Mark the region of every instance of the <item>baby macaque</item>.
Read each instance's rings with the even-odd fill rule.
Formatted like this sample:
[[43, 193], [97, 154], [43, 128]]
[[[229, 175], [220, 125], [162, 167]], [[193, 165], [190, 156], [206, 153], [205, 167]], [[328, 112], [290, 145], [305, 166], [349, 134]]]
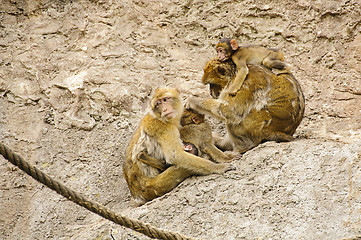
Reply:
[[196, 152], [199, 154], [204, 153], [210, 156], [212, 160], [219, 163], [226, 162], [230, 162], [237, 155], [230, 152], [224, 153], [213, 144], [212, 131], [211, 126], [207, 122], [204, 115], [197, 112], [191, 109], [185, 109], [181, 119], [181, 123], [180, 136], [184, 143], [184, 148], [186, 151], [194, 154]]
[[234, 39], [224, 38], [216, 45], [216, 49], [219, 61], [225, 61], [231, 58], [236, 65], [237, 69], [237, 74], [235, 79], [230, 84], [226, 89], [227, 92], [232, 95], [235, 95], [242, 85], [249, 71], [247, 64], [262, 64], [270, 69], [274, 68], [282, 71], [278, 73], [284, 73], [288, 72], [291, 67], [291, 65], [284, 62], [284, 55], [280, 50], [267, 48], [258, 45], [246, 46], [239, 46], [237, 41]]

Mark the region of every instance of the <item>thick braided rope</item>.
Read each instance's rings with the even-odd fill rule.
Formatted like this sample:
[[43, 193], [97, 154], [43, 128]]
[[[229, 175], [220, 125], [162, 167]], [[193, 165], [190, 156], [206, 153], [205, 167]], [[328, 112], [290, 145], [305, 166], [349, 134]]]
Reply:
[[142, 222], [118, 215], [104, 206], [97, 203], [89, 200], [82, 196], [78, 193], [66, 187], [61, 183], [52, 179], [52, 178], [38, 169], [34, 166], [27, 162], [20, 156], [11, 150], [1, 143], [0, 144], [0, 153], [6, 159], [19, 168], [38, 181], [60, 194], [66, 198], [83, 207], [113, 222], [141, 233], [146, 235], [151, 238], [173, 240], [193, 239], [180, 235], [180, 234], [162, 230], [154, 227], [149, 224], [146, 224]]

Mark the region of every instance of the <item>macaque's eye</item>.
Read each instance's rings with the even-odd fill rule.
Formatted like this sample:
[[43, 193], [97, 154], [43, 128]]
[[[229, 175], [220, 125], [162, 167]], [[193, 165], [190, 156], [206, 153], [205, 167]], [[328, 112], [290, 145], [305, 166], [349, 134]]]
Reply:
[[171, 100], [171, 98], [169, 97], [165, 97], [164, 99], [163, 97], [163, 102], [167, 102]]

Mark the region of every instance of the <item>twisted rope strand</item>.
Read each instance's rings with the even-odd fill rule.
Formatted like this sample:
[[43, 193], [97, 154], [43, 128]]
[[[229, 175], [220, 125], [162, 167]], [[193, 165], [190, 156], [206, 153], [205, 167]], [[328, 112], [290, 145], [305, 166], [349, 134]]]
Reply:
[[4, 144], [0, 143], [0, 153], [3, 157], [35, 179], [45, 185], [59, 194], [79, 205], [115, 223], [133, 230], [143, 234], [151, 238], [171, 240], [189, 240], [194, 239], [182, 235], [177, 233], [172, 232], [159, 229], [148, 224], [122, 216], [118, 215], [104, 206], [102, 205], [87, 199], [80, 194], [68, 188], [64, 185], [58, 181], [54, 180], [48, 175], [26, 161], [20, 156], [5, 146]]

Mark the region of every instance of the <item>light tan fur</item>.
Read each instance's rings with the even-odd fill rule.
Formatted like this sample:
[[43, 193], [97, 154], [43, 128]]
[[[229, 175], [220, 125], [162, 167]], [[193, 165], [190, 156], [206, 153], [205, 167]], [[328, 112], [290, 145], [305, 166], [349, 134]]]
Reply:
[[[186, 178], [192, 175], [197, 174], [203, 175], [215, 173], [222, 173], [230, 169], [230, 165], [226, 164], [217, 164], [207, 160], [188, 153], [184, 151], [179, 131], [181, 118], [183, 110], [183, 104], [177, 89], [168, 88], [156, 89], [152, 98], [151, 105], [151, 110], [142, 120], [138, 128], [131, 139], [126, 152], [126, 158], [123, 167], [124, 176], [133, 197], [140, 204], [160, 196], [170, 191]], [[163, 167], [170, 165], [164, 171]]]

